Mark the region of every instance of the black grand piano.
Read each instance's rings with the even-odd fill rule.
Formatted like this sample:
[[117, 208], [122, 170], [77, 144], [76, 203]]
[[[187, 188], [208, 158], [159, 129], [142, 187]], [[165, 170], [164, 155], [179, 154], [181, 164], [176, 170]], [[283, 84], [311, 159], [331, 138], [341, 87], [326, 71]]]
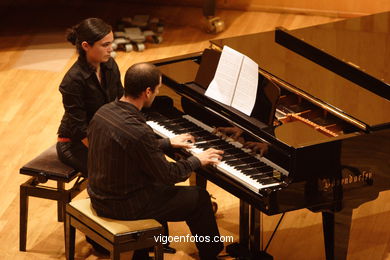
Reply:
[[[205, 167], [197, 173], [240, 199], [240, 248], [249, 248], [248, 258], [259, 259], [265, 255], [259, 249], [260, 240], [259, 211], [271, 215], [304, 208], [322, 213], [326, 259], [346, 259], [352, 214], [352, 210], [365, 202], [376, 199], [379, 192], [390, 189], [390, 28], [390, 12], [373, 15], [290, 31], [280, 28], [272, 31], [211, 41], [211, 47], [201, 52], [154, 62], [163, 73], [163, 83], [174, 91], [174, 96], [181, 96], [175, 109], [148, 113], [148, 122], [159, 136], [168, 136], [189, 131], [198, 139], [194, 149], [185, 154], [212, 147], [225, 150], [224, 160], [216, 167]], [[259, 76], [257, 100], [252, 115], [248, 116], [205, 96], [204, 93], [215, 72], [221, 51], [224, 44], [250, 57], [259, 64]], [[241, 132], [240, 141], [213, 132], [214, 127], [227, 127]], [[255, 154], [243, 146], [244, 142], [251, 142], [263, 155]]]

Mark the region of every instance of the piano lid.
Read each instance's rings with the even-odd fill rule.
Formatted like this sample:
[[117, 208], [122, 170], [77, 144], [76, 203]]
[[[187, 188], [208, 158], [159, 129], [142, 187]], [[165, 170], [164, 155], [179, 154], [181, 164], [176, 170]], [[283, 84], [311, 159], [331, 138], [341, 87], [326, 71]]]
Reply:
[[[366, 89], [307, 59], [275, 42], [275, 31], [266, 32], [210, 41], [211, 43], [220, 47], [226, 45], [241, 52], [250, 57], [258, 63], [260, 68], [277, 77], [312, 96], [373, 128], [390, 123], [390, 101]], [[338, 58], [354, 64], [371, 75], [385, 82], [390, 82], [390, 13], [381, 14], [347, 20], [290, 31], [293, 35], [299, 37]]]

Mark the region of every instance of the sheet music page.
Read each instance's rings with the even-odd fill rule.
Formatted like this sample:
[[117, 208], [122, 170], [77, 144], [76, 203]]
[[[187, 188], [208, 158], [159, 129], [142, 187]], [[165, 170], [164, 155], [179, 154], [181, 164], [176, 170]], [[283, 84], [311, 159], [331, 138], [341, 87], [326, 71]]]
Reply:
[[241, 67], [244, 55], [227, 46], [224, 46], [217, 68], [215, 75], [213, 79], [207, 89], [205, 95], [222, 103], [230, 106], [231, 105]]
[[256, 101], [258, 81], [258, 64], [248, 57], [244, 55], [244, 57], [240, 72], [236, 86], [235, 91], [231, 105], [233, 107], [249, 116], [251, 114]]

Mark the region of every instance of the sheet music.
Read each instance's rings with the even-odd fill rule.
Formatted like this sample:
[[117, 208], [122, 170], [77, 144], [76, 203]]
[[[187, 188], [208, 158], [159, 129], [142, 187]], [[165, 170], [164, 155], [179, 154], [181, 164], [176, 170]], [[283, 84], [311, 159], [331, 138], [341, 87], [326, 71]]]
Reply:
[[218, 101], [224, 104], [231, 105], [236, 85], [240, 71], [243, 57], [242, 54], [227, 46], [224, 46], [217, 68], [215, 75], [205, 93], [205, 95]]
[[243, 61], [240, 73], [237, 82], [231, 105], [233, 107], [249, 116], [251, 114], [256, 101], [258, 81], [258, 64], [248, 57], [244, 55]]
[[205, 95], [227, 105], [232, 106], [245, 114], [250, 115], [254, 106], [256, 100], [256, 96], [258, 79], [258, 65], [253, 60], [242, 54], [227, 46], [224, 46], [217, 68], [214, 78], [207, 89]]

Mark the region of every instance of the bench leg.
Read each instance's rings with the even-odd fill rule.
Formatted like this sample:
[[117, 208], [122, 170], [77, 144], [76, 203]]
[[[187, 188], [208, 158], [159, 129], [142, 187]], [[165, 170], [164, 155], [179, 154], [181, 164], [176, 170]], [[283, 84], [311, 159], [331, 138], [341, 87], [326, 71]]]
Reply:
[[63, 222], [64, 220], [65, 210], [65, 206], [68, 201], [67, 200], [65, 196], [66, 193], [65, 188], [65, 183], [60, 181], [57, 181], [57, 188], [61, 195], [61, 197], [57, 202], [57, 212], [58, 222]]
[[154, 255], [155, 253], [154, 259], [157, 260], [163, 260], [163, 247], [161, 243], [160, 243], [155, 246], [154, 247]]
[[28, 195], [27, 188], [23, 183], [20, 187], [20, 224], [19, 229], [20, 227], [19, 242], [19, 250], [22, 251], [26, 251], [27, 228], [28, 214], [28, 202], [29, 200]]
[[66, 214], [65, 225], [65, 251], [66, 259], [69, 260], [74, 260], [75, 248], [75, 229], [71, 224], [71, 216], [68, 214]]
[[120, 260], [120, 251], [114, 244], [113, 251], [110, 252], [111, 258], [111, 260]]

